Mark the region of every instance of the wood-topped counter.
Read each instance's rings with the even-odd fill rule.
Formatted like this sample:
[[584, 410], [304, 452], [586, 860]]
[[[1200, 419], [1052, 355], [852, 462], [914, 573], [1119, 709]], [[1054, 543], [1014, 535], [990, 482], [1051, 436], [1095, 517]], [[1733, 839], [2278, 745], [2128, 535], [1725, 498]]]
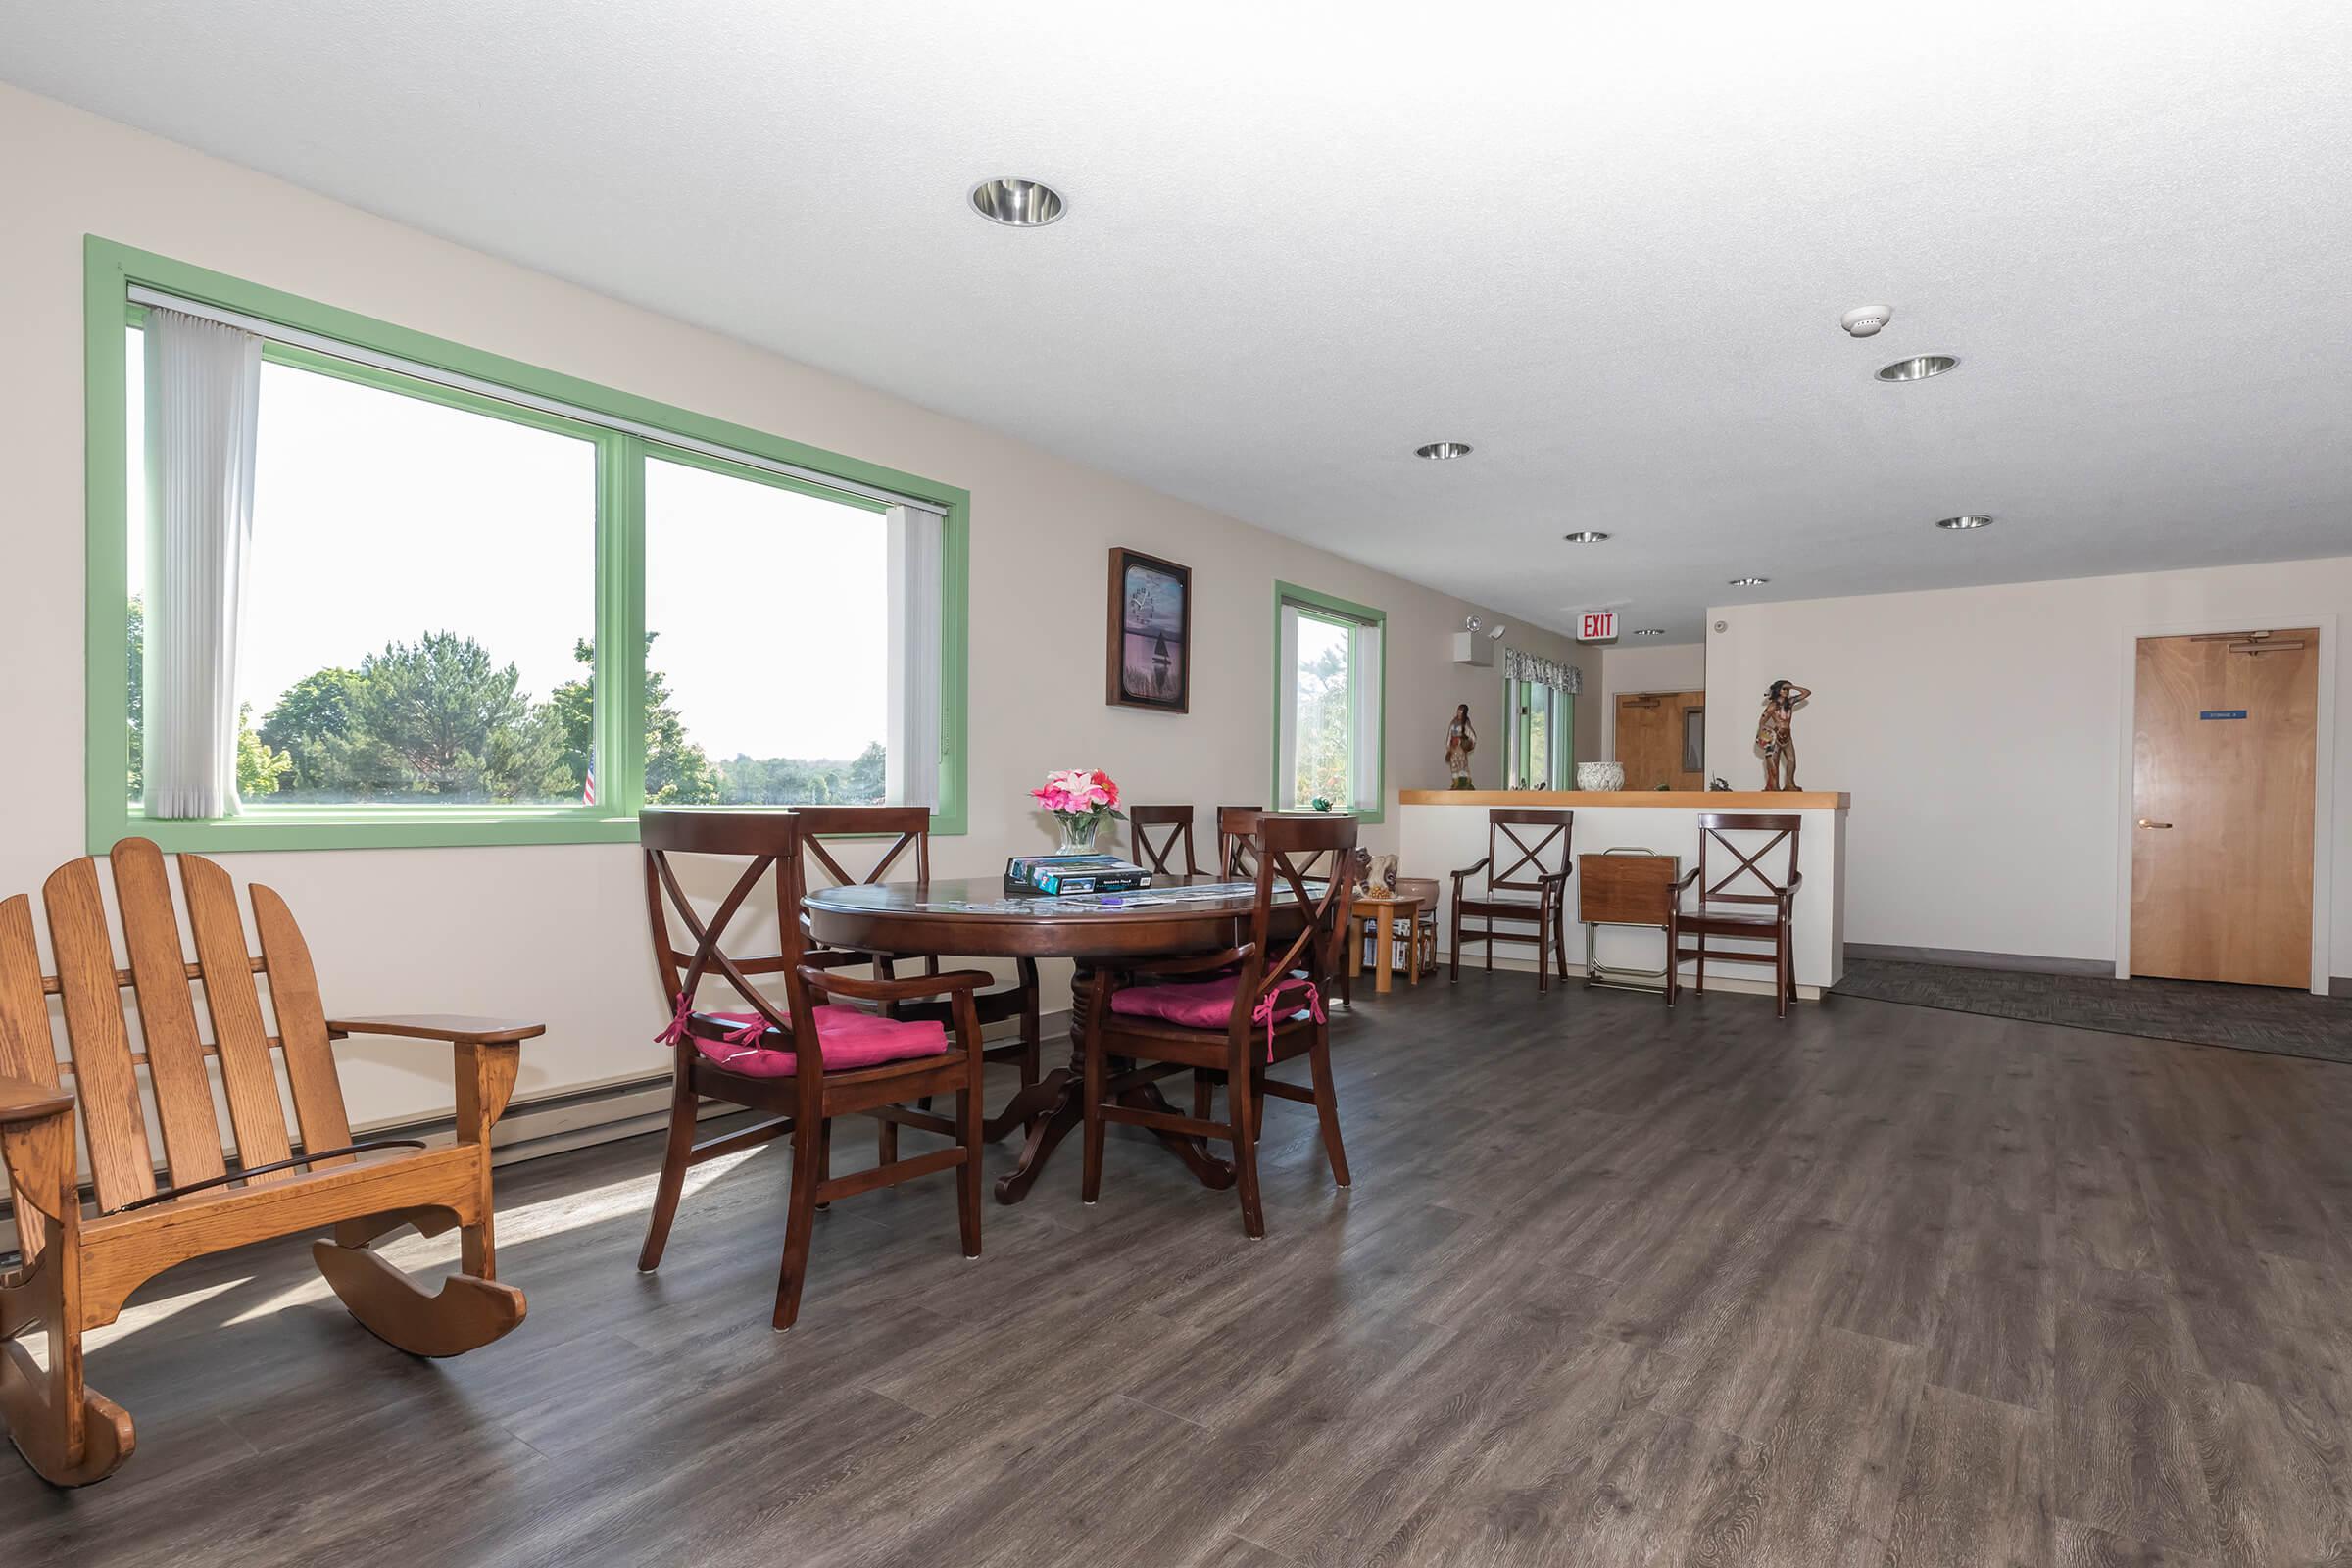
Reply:
[[1398, 792], [1401, 806], [1579, 807], [1618, 808], [1652, 808], [1740, 810], [1847, 809], [1851, 804], [1848, 792], [1801, 791], [1647, 791], [1465, 790], [1408, 789]]

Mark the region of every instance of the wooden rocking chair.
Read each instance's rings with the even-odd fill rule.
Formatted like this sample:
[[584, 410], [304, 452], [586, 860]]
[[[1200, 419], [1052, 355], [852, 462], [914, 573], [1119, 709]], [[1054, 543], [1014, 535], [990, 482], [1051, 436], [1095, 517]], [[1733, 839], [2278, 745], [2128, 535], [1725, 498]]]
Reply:
[[[150, 840], [121, 841], [109, 857], [130, 965], [118, 968], [93, 858], [69, 862], [42, 889], [58, 974], [42, 974], [27, 895], [0, 902], [0, 1148], [14, 1195], [23, 1266], [0, 1278], [0, 1416], [24, 1459], [52, 1484], [77, 1487], [104, 1479], [133, 1452], [129, 1415], [82, 1382], [82, 1334], [115, 1321], [134, 1289], [174, 1264], [254, 1242], [332, 1225], [335, 1235], [313, 1246], [318, 1266], [355, 1318], [384, 1341], [416, 1356], [452, 1356], [496, 1341], [524, 1318], [523, 1294], [495, 1280], [488, 1137], [515, 1083], [520, 1041], [545, 1032], [535, 1023], [439, 1015], [327, 1019], [307, 946], [283, 899], [265, 885], [248, 890], [264, 956], [250, 957], [231, 880], [218, 864], [189, 854], [177, 858], [197, 958], [186, 960], [163, 857]], [[409, 1141], [354, 1142], [329, 1042], [353, 1033], [439, 1041], [455, 1048], [457, 1144], [438, 1150]], [[461, 1227], [463, 1268], [433, 1296], [368, 1249], [406, 1223], [430, 1236]], [[46, 995], [60, 995], [72, 1054], [73, 1091], [61, 1090]], [[90, 1155], [97, 1213], [81, 1213], [73, 1117], [78, 1102]], [[169, 1180], [159, 1187], [136, 1069], [145, 1065], [162, 1136]], [[238, 1152], [234, 1171], [224, 1158], [207, 1058], [216, 1059]], [[281, 1052], [304, 1152], [291, 1149], [272, 1052]], [[119, 993], [135, 987], [144, 1052], [132, 1051]], [[15, 1338], [35, 1327], [47, 1333], [46, 1371]], [[191, 981], [202, 980], [213, 1040], [199, 1038]], [[267, 1034], [255, 975], [267, 974], [277, 1035]]]

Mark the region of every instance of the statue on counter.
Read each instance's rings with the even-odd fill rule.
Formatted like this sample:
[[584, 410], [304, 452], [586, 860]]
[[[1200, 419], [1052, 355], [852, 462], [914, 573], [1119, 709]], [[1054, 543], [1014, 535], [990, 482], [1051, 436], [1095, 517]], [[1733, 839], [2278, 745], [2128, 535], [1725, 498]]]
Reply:
[[1793, 791], [1798, 788], [1795, 777], [1796, 756], [1790, 725], [1794, 710], [1810, 698], [1810, 690], [1784, 679], [1773, 682], [1766, 694], [1755, 742], [1765, 761], [1765, 792]]
[[1449, 787], [1456, 790], [1474, 789], [1469, 772], [1469, 760], [1476, 747], [1477, 739], [1466, 703], [1458, 706], [1455, 714], [1447, 726], [1445, 758], [1451, 779]]

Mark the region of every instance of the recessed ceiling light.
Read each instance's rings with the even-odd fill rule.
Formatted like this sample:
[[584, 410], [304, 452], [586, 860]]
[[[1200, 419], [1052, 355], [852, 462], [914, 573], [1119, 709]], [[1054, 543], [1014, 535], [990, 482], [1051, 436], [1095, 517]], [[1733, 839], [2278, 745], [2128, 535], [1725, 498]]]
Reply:
[[1469, 456], [1474, 449], [1469, 443], [1456, 441], [1438, 441], [1415, 448], [1415, 455], [1423, 459], [1433, 461], [1446, 461]]
[[1057, 220], [1065, 211], [1065, 202], [1058, 192], [1041, 182], [1020, 177], [1000, 177], [977, 184], [969, 194], [970, 205], [983, 217], [1006, 226], [1042, 226]]
[[1762, 585], [1770, 582], [1767, 577], [1751, 575], [1729, 579], [1728, 586], [1741, 587]]
[[1895, 383], [1915, 381], [1936, 376], [1952, 369], [1959, 362], [1955, 357], [1944, 355], [1927, 355], [1909, 358], [1885, 367], [1876, 372], [1876, 378], [1884, 382]]
[[1633, 630], [1632, 635], [1639, 638], [1659, 637], [1665, 635], [1664, 628], [1643, 628]]
[[1563, 539], [1567, 542], [1583, 544], [1606, 541], [1612, 536], [1605, 531], [1586, 530], [1579, 530], [1564, 534]]
[[1937, 520], [1935, 525], [1940, 529], [1953, 530], [1971, 530], [1989, 526], [1996, 520], [1988, 514], [1964, 514]]

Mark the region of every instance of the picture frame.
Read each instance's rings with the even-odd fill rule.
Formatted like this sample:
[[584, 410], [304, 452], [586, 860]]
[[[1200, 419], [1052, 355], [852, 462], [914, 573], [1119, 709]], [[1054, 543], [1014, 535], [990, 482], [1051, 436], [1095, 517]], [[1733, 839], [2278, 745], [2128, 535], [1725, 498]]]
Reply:
[[1106, 704], [1180, 714], [1189, 712], [1192, 568], [1142, 552], [1114, 546], [1108, 553], [1109, 564], [1106, 646]]

